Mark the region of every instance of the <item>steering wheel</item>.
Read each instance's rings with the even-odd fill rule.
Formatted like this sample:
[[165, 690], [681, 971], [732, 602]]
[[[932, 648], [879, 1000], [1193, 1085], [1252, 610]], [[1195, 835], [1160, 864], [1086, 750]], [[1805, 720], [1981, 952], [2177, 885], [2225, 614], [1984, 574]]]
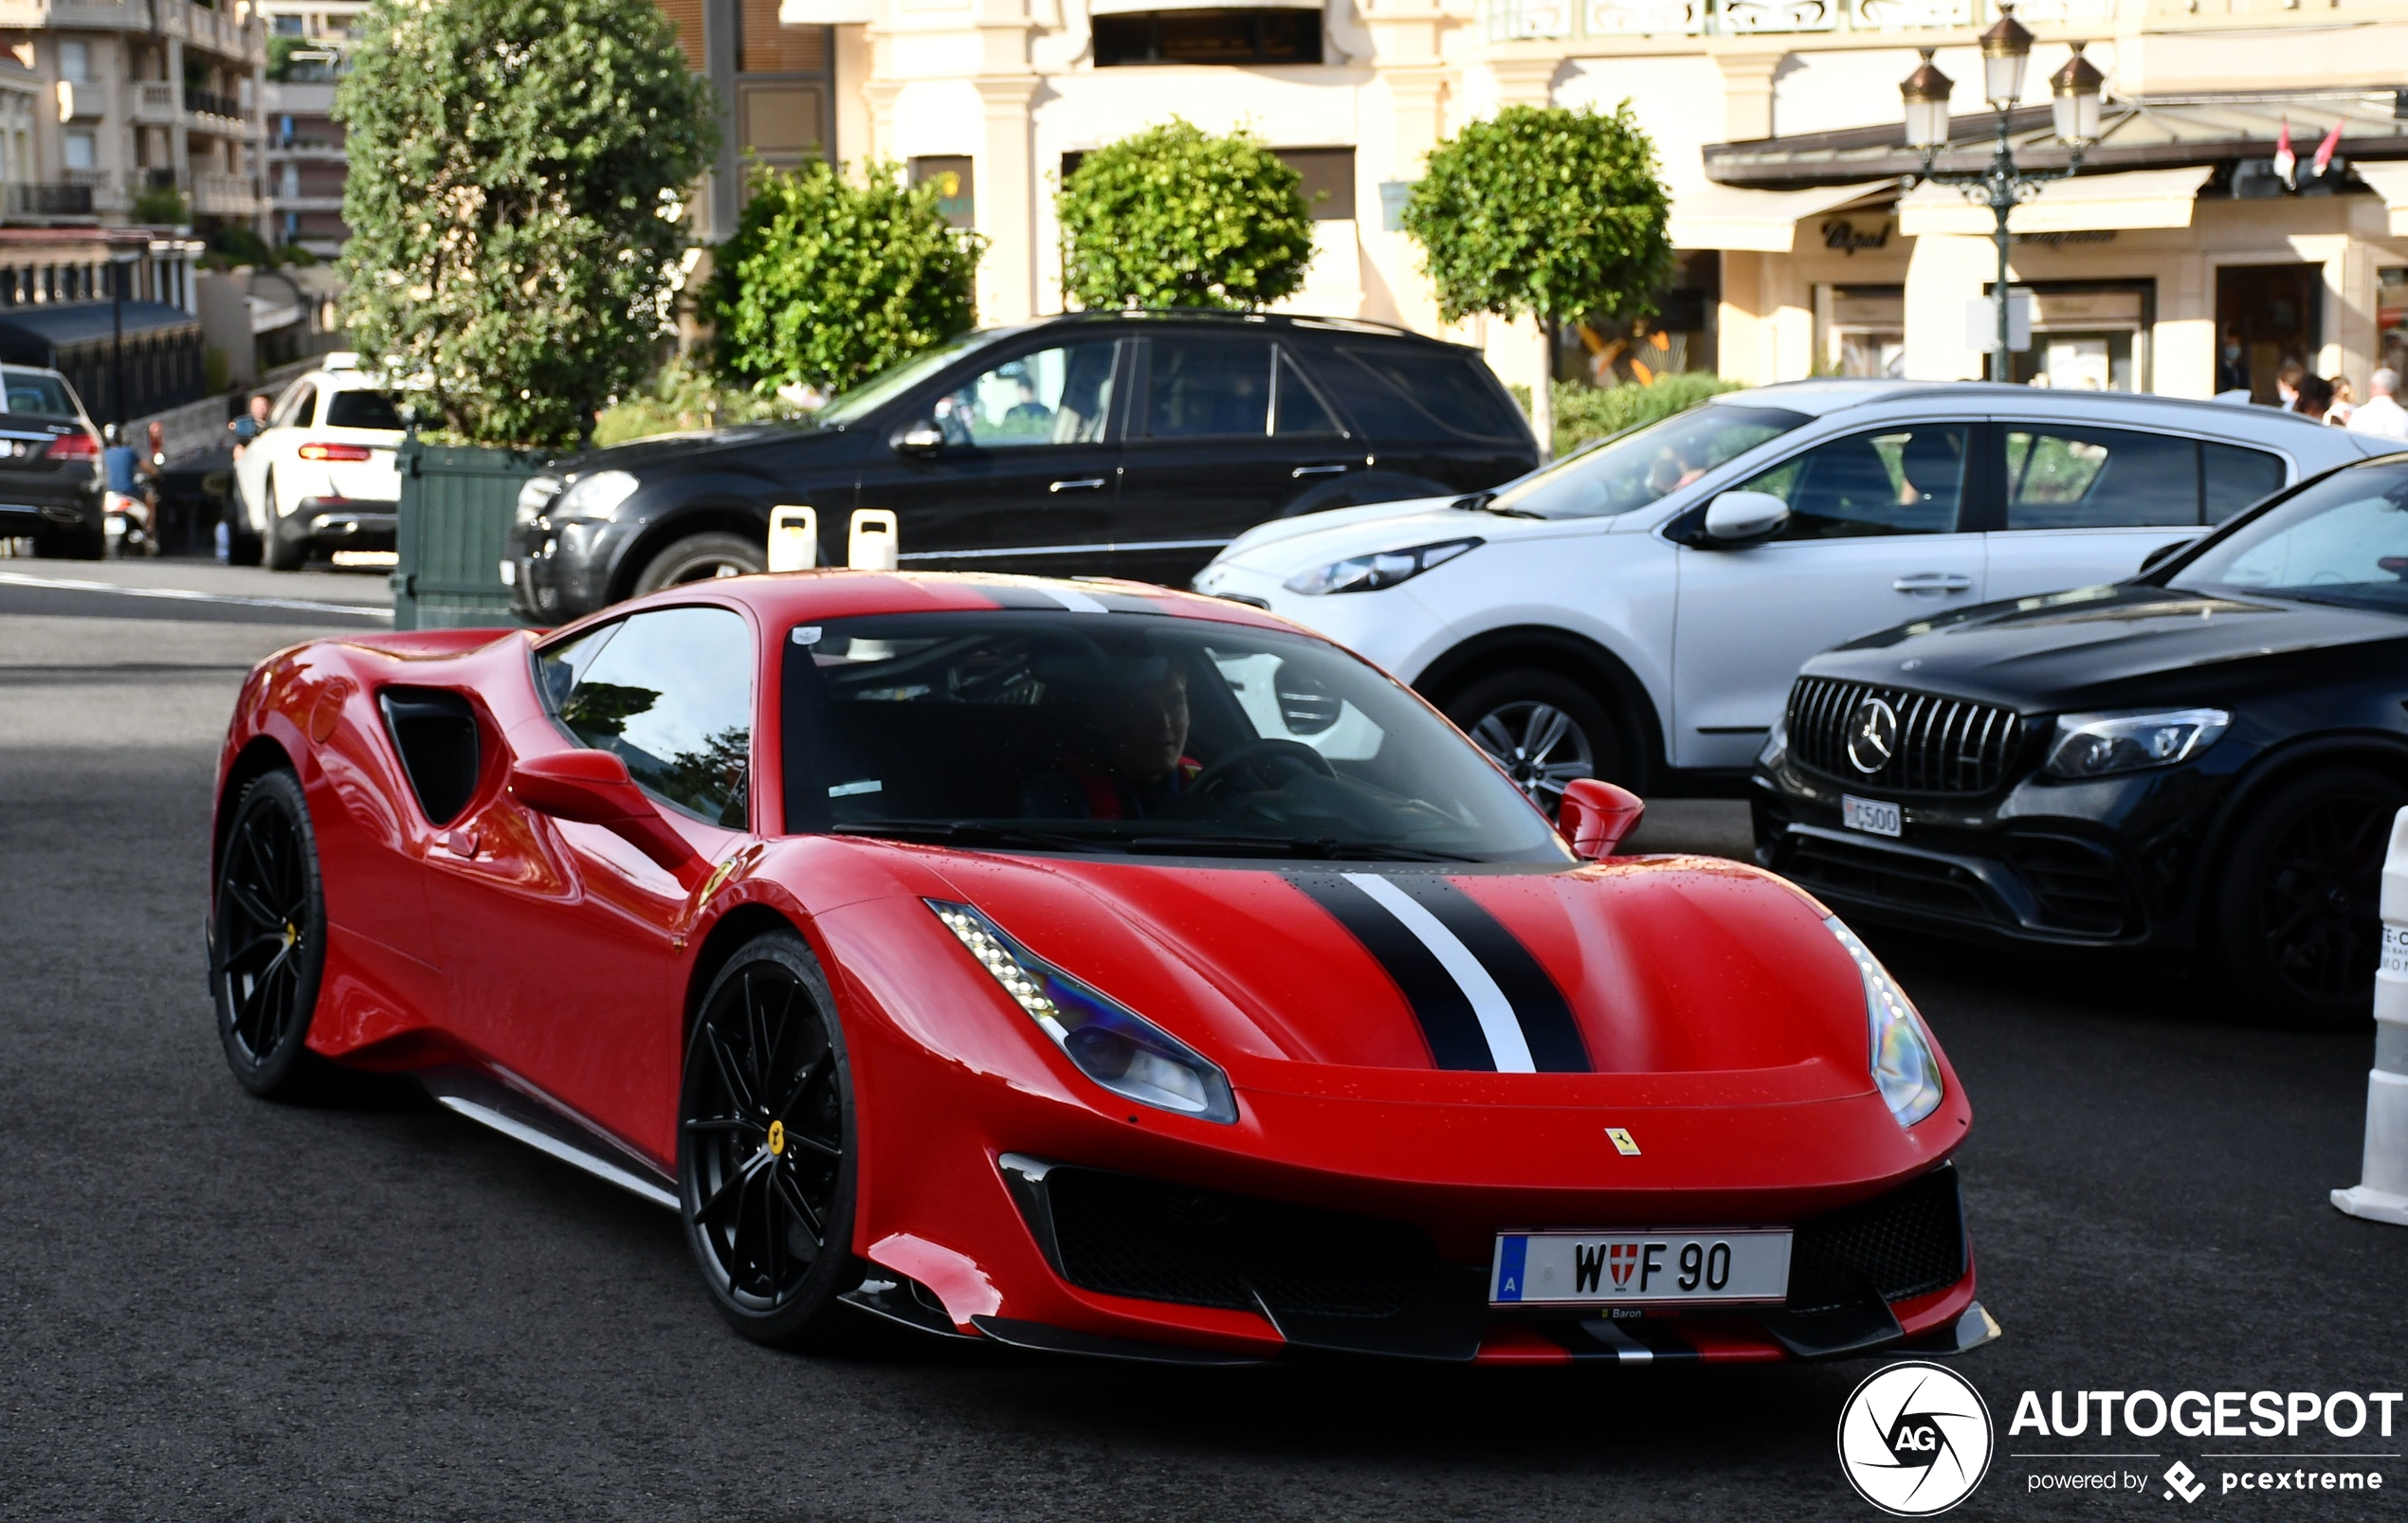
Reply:
[[1201, 771], [1187, 789], [1190, 797], [1203, 797], [1236, 777], [1250, 774], [1257, 786], [1253, 790], [1263, 790], [1279, 786], [1268, 776], [1267, 764], [1283, 760], [1303, 765], [1325, 777], [1335, 777], [1330, 762], [1310, 745], [1289, 739], [1267, 738], [1242, 745]]

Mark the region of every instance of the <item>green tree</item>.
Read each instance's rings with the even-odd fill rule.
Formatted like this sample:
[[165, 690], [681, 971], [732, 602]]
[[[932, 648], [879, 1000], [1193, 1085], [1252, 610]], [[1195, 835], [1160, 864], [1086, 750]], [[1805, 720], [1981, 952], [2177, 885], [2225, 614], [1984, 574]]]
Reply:
[[716, 150], [709, 89], [689, 70], [668, 20], [651, 0], [378, 0], [337, 96], [351, 166], [344, 195], [346, 321], [359, 347], [403, 374], [423, 374], [441, 431], [467, 443], [549, 448], [579, 437], [605, 398], [629, 390], [653, 367], [682, 281], [684, 195]]
[[[1537, 319], [1541, 338], [1541, 375], [1552, 373], [1554, 323], [1588, 314], [1617, 320], [1649, 316], [1671, 266], [1667, 196], [1658, 177], [1655, 150], [1625, 101], [1610, 118], [1589, 109], [1509, 107], [1492, 118], [1469, 124], [1432, 153], [1404, 209], [1404, 227], [1422, 246], [1443, 317], [1451, 322], [1475, 313]], [[1552, 389], [1541, 385], [1532, 394], [1532, 427], [1544, 450], [1554, 434]]]
[[1254, 308], [1297, 291], [1315, 251], [1312, 222], [1297, 172], [1248, 132], [1216, 136], [1177, 118], [1087, 154], [1055, 197], [1063, 242], [1065, 295], [1085, 308], [1168, 307]]
[[950, 227], [939, 209], [939, 189], [933, 183], [905, 187], [898, 165], [871, 162], [857, 182], [827, 164], [814, 162], [790, 172], [758, 172], [734, 237], [720, 247], [705, 307], [716, 324], [719, 364], [732, 376], [764, 393], [788, 384], [840, 392], [971, 327], [976, 319], [974, 276], [986, 241]]

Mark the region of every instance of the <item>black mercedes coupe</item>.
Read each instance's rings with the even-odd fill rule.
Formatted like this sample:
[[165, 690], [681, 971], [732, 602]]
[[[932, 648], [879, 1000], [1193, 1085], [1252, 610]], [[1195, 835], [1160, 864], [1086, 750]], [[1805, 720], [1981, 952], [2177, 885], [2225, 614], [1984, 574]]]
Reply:
[[2408, 454], [2332, 470], [2274, 498], [2129, 581], [1969, 608], [1858, 639], [1808, 661], [1753, 772], [1751, 793], [1758, 858], [1852, 917], [1994, 940], [2168, 952], [2195, 960], [2246, 1009], [2297, 1025], [2332, 1026], [2366, 1018], [2380, 946], [2379, 875], [2398, 812], [2408, 804]]

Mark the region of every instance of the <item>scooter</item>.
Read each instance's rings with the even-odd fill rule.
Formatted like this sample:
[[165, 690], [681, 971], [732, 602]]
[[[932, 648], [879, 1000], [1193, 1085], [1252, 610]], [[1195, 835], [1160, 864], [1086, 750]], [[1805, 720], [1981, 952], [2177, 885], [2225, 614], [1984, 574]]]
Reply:
[[158, 555], [160, 549], [155, 525], [155, 508], [142, 497], [106, 491], [103, 505], [103, 525], [107, 558], [118, 559]]

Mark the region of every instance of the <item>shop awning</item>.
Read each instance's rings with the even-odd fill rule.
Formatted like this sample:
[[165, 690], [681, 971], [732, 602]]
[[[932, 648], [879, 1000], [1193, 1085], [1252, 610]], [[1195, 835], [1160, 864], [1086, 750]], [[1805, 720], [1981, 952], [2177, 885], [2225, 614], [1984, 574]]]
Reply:
[[876, 0], [780, 0], [777, 14], [779, 25], [790, 27], [865, 24], [876, 19]]
[[1707, 183], [1682, 190], [1672, 197], [1668, 230], [1675, 248], [1791, 253], [1797, 222], [1889, 190], [1893, 182], [1874, 181], [1797, 190], [1753, 190]]
[[2408, 238], [2408, 164], [2377, 165], [2361, 163], [2355, 167], [2359, 178], [2384, 202], [2389, 215], [2389, 235], [2394, 238]]
[[[2138, 171], [2082, 176], [2051, 183], [2010, 214], [2009, 231], [2023, 234], [2189, 227], [2198, 190], [2214, 172], [2213, 165], [2176, 169]], [[1969, 200], [1954, 187], [1925, 182], [1899, 203], [1900, 229], [1903, 235], [1989, 235], [1995, 228], [1995, 216], [1988, 207]]]

